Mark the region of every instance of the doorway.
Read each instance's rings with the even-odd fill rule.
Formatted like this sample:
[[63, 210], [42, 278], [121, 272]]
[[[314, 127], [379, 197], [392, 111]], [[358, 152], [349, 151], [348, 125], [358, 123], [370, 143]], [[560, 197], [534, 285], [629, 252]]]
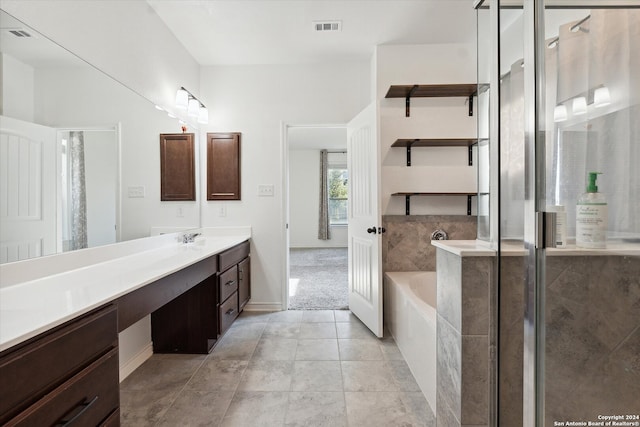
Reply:
[[348, 234], [347, 207], [348, 202], [347, 131], [345, 125], [291, 125], [285, 127], [286, 174], [285, 193], [287, 218], [286, 261], [287, 282], [285, 298], [288, 310], [325, 310], [348, 309], [348, 261], [347, 238]]

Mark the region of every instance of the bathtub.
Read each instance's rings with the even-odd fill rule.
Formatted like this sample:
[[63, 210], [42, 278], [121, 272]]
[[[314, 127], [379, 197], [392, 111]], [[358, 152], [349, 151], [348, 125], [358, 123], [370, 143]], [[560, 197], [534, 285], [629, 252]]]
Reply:
[[436, 414], [436, 289], [436, 272], [386, 272], [384, 279], [384, 322], [391, 333], [432, 410]]

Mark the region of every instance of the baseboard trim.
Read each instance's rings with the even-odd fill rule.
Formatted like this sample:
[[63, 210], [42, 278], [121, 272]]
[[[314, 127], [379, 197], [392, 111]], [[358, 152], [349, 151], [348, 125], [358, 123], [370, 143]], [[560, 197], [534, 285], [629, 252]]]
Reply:
[[269, 303], [265, 302], [252, 302], [250, 301], [245, 305], [244, 310], [249, 311], [282, 311], [282, 304], [279, 302], [273, 302]]
[[153, 346], [152, 342], [150, 342], [132, 358], [124, 363], [120, 365], [119, 372], [120, 383], [121, 382], [153, 355]]

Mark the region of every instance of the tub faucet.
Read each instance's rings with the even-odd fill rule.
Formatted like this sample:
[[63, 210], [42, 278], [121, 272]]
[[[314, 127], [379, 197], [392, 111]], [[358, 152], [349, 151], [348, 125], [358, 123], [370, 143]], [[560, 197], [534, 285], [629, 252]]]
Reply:
[[438, 229], [431, 234], [431, 240], [446, 240], [448, 239], [448, 235], [444, 230]]
[[200, 233], [187, 233], [182, 236], [182, 243], [190, 243], [194, 242], [195, 237], [196, 237], [202, 234]]

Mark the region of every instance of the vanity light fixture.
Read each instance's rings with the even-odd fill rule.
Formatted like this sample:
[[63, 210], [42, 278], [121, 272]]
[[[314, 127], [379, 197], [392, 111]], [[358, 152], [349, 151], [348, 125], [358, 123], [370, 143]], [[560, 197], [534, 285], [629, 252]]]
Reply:
[[198, 117], [199, 113], [199, 108], [200, 104], [198, 100], [194, 98], [193, 98], [189, 100], [187, 112], [188, 116], [193, 117]]
[[594, 92], [594, 107], [597, 108], [603, 107], [611, 103], [610, 92], [606, 86], [598, 87]]
[[582, 115], [587, 113], [587, 106], [586, 99], [583, 95], [578, 97], [574, 98], [572, 102], [572, 111], [573, 115], [577, 116], [578, 115]]
[[177, 91], [176, 95], [175, 106], [180, 109], [186, 110], [188, 108], [189, 94], [187, 90], [182, 87]]
[[176, 93], [176, 107], [180, 109], [187, 110], [187, 115], [190, 117], [196, 118], [198, 123], [204, 124], [208, 124], [208, 110], [205, 105], [201, 102], [191, 93], [182, 86]]
[[567, 109], [565, 105], [561, 104], [558, 104], [554, 109], [554, 122], [561, 122], [566, 121], [568, 117], [567, 113]]

